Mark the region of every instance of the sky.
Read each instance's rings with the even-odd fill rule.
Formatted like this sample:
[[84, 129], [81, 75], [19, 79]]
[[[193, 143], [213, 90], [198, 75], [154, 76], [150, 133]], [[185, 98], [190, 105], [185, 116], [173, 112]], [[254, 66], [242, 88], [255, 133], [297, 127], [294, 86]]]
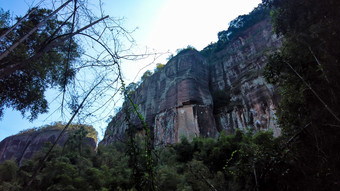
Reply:
[[[262, 1], [260, 0], [102, 0], [105, 13], [116, 18], [123, 18], [123, 26], [129, 30], [134, 30], [132, 35], [138, 45], [134, 48], [136, 52], [142, 52], [146, 50], [151, 50], [157, 52], [169, 52], [157, 60], [147, 59], [136, 62], [130, 62], [122, 63], [124, 76], [128, 83], [136, 79], [138, 80], [145, 70], [154, 70], [156, 63], [166, 63], [166, 58], [171, 54], [176, 54], [176, 50], [187, 47], [189, 45], [201, 50], [212, 42], [217, 42], [217, 33], [228, 28], [229, 22], [240, 15], [247, 14]], [[54, 117], [49, 117], [51, 113], [44, 114], [38, 117], [35, 121], [31, 122], [22, 117], [20, 113], [11, 109], [6, 109], [5, 114], [0, 122], [0, 141], [9, 136], [17, 133], [21, 130], [40, 126], [61, 120]], [[42, 0], [0, 0], [0, 7], [14, 15], [24, 15], [29, 7], [36, 4]], [[103, 133], [106, 127], [107, 123], [104, 122], [100, 124], [93, 124], [99, 134], [99, 140], [102, 139]], [[57, 92], [51, 91], [46, 94], [47, 99]], [[57, 106], [50, 104], [50, 112]]]

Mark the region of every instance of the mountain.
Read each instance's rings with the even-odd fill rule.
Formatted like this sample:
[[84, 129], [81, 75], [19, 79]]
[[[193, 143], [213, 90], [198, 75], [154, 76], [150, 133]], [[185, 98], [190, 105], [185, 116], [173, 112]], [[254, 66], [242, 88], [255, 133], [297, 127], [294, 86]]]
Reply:
[[[109, 124], [104, 139], [96, 150], [89, 148], [83, 149], [85, 134], [84, 128], [71, 130], [62, 148], [55, 149], [42, 165], [43, 155], [38, 155], [28, 162], [22, 163], [22, 159], [29, 147], [43, 144], [43, 137], [54, 139], [53, 130], [57, 130], [54, 126], [24, 131], [0, 145], [1, 156], [4, 156], [4, 148], [12, 151], [17, 150], [17, 161], [10, 160], [0, 164], [0, 190], [199, 190], [339, 190], [340, 165], [339, 138], [339, 78], [340, 70], [338, 62], [340, 58], [337, 49], [340, 40], [339, 15], [340, 1], [321, 1], [265, 0], [262, 2], [271, 7], [272, 20], [269, 19], [269, 11], [262, 4], [249, 14], [237, 17], [227, 30], [218, 33], [218, 41], [199, 51], [189, 46], [182, 50], [165, 65], [158, 65], [155, 73], [147, 72], [142, 77], [143, 83], [132, 83], [123, 88], [125, 101], [121, 109]], [[95, 137], [95, 131], [89, 131], [89, 137]], [[271, 24], [280, 38], [273, 33]], [[275, 85], [269, 85], [264, 79]], [[40, 167], [40, 173], [34, 175]]]
[[[24, 161], [33, 157], [35, 154], [43, 149], [46, 143], [54, 143], [57, 138], [62, 130], [64, 125], [60, 123], [55, 124], [33, 129], [29, 129], [21, 132], [17, 134], [6, 138], [0, 142], [0, 164], [7, 160], [15, 159], [19, 165]], [[58, 142], [58, 146], [63, 146], [68, 140], [70, 136], [74, 135], [76, 131], [80, 129], [81, 126], [83, 126], [87, 132], [87, 136], [84, 138], [83, 143], [84, 145], [88, 145], [95, 149], [97, 144], [97, 134], [95, 130], [92, 126], [84, 125], [71, 125], [69, 128], [63, 135]]]
[[[266, 63], [267, 56], [278, 49], [283, 41], [273, 33], [268, 10], [255, 10], [249, 15], [240, 16], [236, 20], [243, 23], [229, 27], [228, 31], [223, 31], [219, 33], [220, 40], [216, 43], [209, 46], [200, 52], [190, 48], [181, 51], [166, 64], [164, 68], [146, 79], [130, 96], [133, 104], [138, 106], [138, 110], [145, 120], [146, 124], [150, 127], [155, 145], [165, 145], [179, 142], [180, 138], [184, 136], [191, 140], [195, 137], [216, 137], [221, 131], [232, 132], [236, 129], [247, 129], [252, 128], [257, 131], [270, 129], [274, 132], [274, 136], [280, 135], [280, 129], [276, 123], [275, 109], [278, 105], [279, 97], [274, 86], [267, 83], [261, 74]], [[106, 145], [123, 139], [128, 126], [133, 126], [141, 133], [143, 133], [143, 126], [136, 113], [130, 109], [128, 115], [126, 110], [132, 106], [126, 100], [121, 109], [108, 125], [104, 138], [100, 144]], [[127, 114], [129, 119], [127, 124]]]

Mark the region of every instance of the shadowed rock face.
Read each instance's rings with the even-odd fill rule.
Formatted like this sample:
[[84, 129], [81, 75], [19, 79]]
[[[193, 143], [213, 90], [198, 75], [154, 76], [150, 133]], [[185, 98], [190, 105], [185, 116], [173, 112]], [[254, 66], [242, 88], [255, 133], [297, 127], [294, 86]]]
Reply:
[[[249, 28], [227, 44], [225, 48], [205, 59], [196, 51], [188, 50], [178, 55], [169, 61], [163, 70], [154, 74], [143, 82], [133, 95], [133, 101], [139, 108], [154, 136], [155, 145], [161, 145], [179, 142], [181, 136], [185, 136], [190, 140], [196, 136], [211, 137], [216, 137], [219, 131], [231, 132], [237, 129], [244, 129], [253, 128], [257, 130], [265, 130], [272, 129], [276, 137], [281, 133], [276, 123], [275, 109], [279, 99], [273, 86], [267, 84], [262, 76], [262, 72], [266, 62], [267, 56], [281, 46], [281, 42], [272, 31], [270, 20], [266, 19]], [[127, 106], [126, 102], [121, 112], [116, 115], [107, 128], [102, 144], [108, 144], [123, 138], [127, 127], [124, 111]], [[213, 96], [216, 91], [225, 92], [225, 105], [219, 106], [213, 103]], [[131, 124], [137, 126], [137, 128], [142, 129], [141, 123], [134, 114], [131, 114]]]
[[230, 132], [236, 129], [254, 128], [256, 130], [263, 130], [272, 129], [276, 137], [280, 134], [280, 130], [276, 124], [275, 108], [276, 108], [279, 98], [275, 91], [275, 87], [267, 83], [261, 74], [266, 63], [267, 56], [274, 51], [280, 46], [282, 41], [273, 34], [271, 24], [269, 19], [258, 23], [244, 32], [236, 39], [229, 43], [227, 47], [215, 55], [213, 61], [210, 63], [211, 67], [211, 91], [223, 90], [230, 96], [229, 105], [218, 109], [215, 113], [216, 124], [218, 129]]
[[[7, 160], [14, 159], [18, 162], [19, 165], [24, 161], [33, 157], [33, 155], [42, 150], [42, 149], [47, 142], [53, 143], [59, 135], [61, 131], [59, 130], [48, 130], [43, 132], [25, 133], [11, 136], [6, 138], [0, 142], [0, 164]], [[96, 142], [93, 138], [86, 137], [84, 143], [91, 146], [91, 147], [96, 148]], [[63, 146], [67, 139], [70, 133], [66, 133], [61, 138], [58, 143], [59, 146]]]

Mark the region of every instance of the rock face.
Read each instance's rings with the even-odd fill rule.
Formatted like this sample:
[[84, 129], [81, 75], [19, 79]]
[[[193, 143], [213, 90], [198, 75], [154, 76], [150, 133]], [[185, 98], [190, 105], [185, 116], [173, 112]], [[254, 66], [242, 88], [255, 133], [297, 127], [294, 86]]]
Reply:
[[[269, 19], [265, 19], [244, 31], [238, 37], [231, 41], [221, 50], [206, 58], [202, 57], [199, 52], [192, 50], [183, 51], [167, 63], [162, 71], [156, 73], [144, 81], [132, 96], [134, 103], [138, 105], [141, 113], [144, 117], [154, 136], [155, 145], [161, 145], [179, 142], [181, 136], [185, 136], [190, 140], [196, 136], [211, 137], [216, 137], [221, 130], [231, 132], [237, 129], [244, 129], [253, 128], [257, 130], [263, 130], [272, 129], [276, 136], [280, 134], [280, 130], [275, 123], [275, 108], [279, 99], [275, 92], [275, 87], [267, 84], [261, 74], [265, 65], [268, 53], [276, 50], [281, 45], [281, 41], [272, 32], [271, 24]], [[128, 127], [125, 118], [125, 109], [128, 105], [125, 103], [121, 112], [116, 115], [108, 126], [102, 144], [109, 144], [123, 138]], [[132, 113], [130, 123], [142, 129], [141, 122]], [[214, 96], [219, 92], [223, 94], [222, 100], [224, 104], [219, 105]]]
[[[31, 158], [36, 152], [41, 151], [45, 144], [49, 142], [53, 143], [60, 134], [61, 130], [45, 130], [47, 131], [39, 132], [24, 133], [20, 134], [11, 136], [6, 138], [0, 142], [0, 164], [7, 160], [14, 159], [18, 162], [19, 165], [24, 161]], [[90, 145], [91, 147], [96, 148], [96, 141], [92, 138], [86, 137], [84, 141], [86, 145]], [[70, 133], [66, 132], [59, 141], [58, 144], [60, 146], [64, 145]]]
[[280, 134], [280, 130], [275, 123], [275, 111], [279, 98], [275, 91], [275, 87], [266, 83], [261, 74], [265, 65], [268, 54], [276, 50], [280, 46], [282, 41], [278, 39], [276, 35], [272, 33], [272, 28], [269, 18], [258, 23], [242, 33], [238, 38], [229, 43], [227, 47], [216, 54], [210, 64], [211, 68], [211, 89], [212, 93], [221, 90], [230, 96], [229, 105], [219, 108], [215, 113], [216, 125], [219, 130], [233, 131], [237, 128], [241, 129], [250, 128], [257, 130], [263, 130], [272, 129], [275, 137]]
[[[155, 144], [166, 144], [178, 142], [181, 136], [185, 136], [191, 139], [199, 135], [204, 136], [211, 136], [213, 137], [217, 135], [217, 131], [214, 118], [212, 114], [213, 104], [209, 88], [209, 71], [206, 61], [197, 51], [191, 50], [187, 50], [169, 61], [169, 63], [161, 70], [145, 80], [133, 95], [132, 99], [139, 107], [140, 112], [145, 118], [146, 122], [154, 134]], [[123, 108], [108, 126], [103, 140], [100, 144], [108, 144], [112, 142], [123, 138], [128, 125], [124, 122], [125, 115]], [[131, 123], [137, 126], [137, 128], [142, 128], [141, 123], [133, 113], [131, 115]], [[127, 107], [126, 103], [123, 107]]]

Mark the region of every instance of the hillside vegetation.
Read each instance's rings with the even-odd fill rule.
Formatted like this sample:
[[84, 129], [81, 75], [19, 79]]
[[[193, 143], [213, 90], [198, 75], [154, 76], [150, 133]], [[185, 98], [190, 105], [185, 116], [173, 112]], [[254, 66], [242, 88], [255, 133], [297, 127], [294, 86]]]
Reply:
[[[28, 135], [29, 134], [35, 134], [42, 133], [50, 131], [62, 131], [65, 127], [66, 124], [61, 122], [56, 122], [49, 125], [45, 125], [40, 127], [23, 130], [18, 133], [18, 135], [24, 134]], [[83, 128], [87, 133], [87, 135], [85, 136], [92, 138], [97, 142], [97, 134], [98, 134], [95, 129], [91, 125], [79, 124], [71, 124], [67, 129], [67, 130], [69, 133], [73, 133], [81, 128]]]
[[[252, 129], [243, 131], [237, 130], [232, 134], [227, 135], [222, 132], [216, 139], [198, 137], [189, 142], [184, 136], [180, 143], [163, 147], [151, 146], [142, 136], [138, 136], [130, 123], [126, 138], [108, 146], [99, 146], [96, 152], [91, 147], [79, 149], [82, 135], [70, 142], [63, 148], [58, 148], [53, 151], [44, 164], [40, 173], [34, 174], [48, 148], [18, 168], [14, 161], [8, 161], [0, 165], [0, 190], [158, 190], [290, 190], [338, 190], [340, 186], [340, 118], [340, 103], [338, 99], [340, 95], [340, 54], [338, 53], [340, 41], [340, 1], [336, 0], [264, 0], [262, 4], [248, 15], [241, 16], [231, 22], [229, 29], [219, 33], [219, 41], [207, 47], [201, 53], [206, 56], [217, 51], [249, 26], [270, 14], [275, 32], [279, 36], [284, 38], [283, 46], [269, 57], [264, 73], [265, 80], [277, 86], [281, 95], [281, 101], [277, 112], [279, 125], [282, 130], [282, 136], [274, 138], [271, 131], [255, 133]], [[222, 95], [217, 92], [214, 99], [222, 105], [228, 105], [219, 99]], [[125, 112], [137, 112], [129, 109]], [[26, 185], [31, 180], [31, 186]], [[144, 118], [139, 116], [143, 123]]]

